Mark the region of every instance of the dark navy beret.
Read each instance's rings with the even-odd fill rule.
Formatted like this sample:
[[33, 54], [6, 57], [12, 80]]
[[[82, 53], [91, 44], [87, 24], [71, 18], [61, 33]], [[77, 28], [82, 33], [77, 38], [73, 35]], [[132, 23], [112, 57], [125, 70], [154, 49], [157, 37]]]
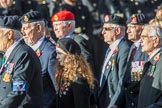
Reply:
[[110, 23], [120, 25], [125, 25], [125, 23], [124, 18], [123, 18], [119, 16], [114, 14], [115, 15], [110, 15], [106, 14], [104, 17], [104, 23]]
[[73, 39], [69, 38], [61, 38], [63, 39], [59, 39], [57, 42], [56, 47], [60, 48], [67, 52], [70, 52], [72, 54], [76, 54], [80, 55], [81, 54], [81, 50], [80, 47]]
[[20, 19], [22, 23], [29, 23], [38, 21], [43, 20], [43, 17], [40, 12], [36, 11], [32, 11], [25, 13]]
[[0, 19], [0, 27], [4, 28], [8, 28], [12, 29], [21, 30], [22, 25], [20, 21], [19, 22], [19, 17], [17, 16], [1, 16]]
[[148, 20], [147, 20], [145, 15], [142, 13], [138, 14], [134, 14], [127, 20], [127, 24], [137, 24], [135, 25], [142, 24], [146, 24]]

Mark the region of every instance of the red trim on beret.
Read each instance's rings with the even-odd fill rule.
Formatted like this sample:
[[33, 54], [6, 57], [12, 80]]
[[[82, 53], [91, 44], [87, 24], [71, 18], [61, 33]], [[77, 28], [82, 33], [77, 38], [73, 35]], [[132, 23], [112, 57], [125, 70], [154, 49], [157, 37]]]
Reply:
[[63, 10], [65, 11], [62, 11], [58, 12], [51, 17], [51, 21], [54, 22], [52, 21], [57, 21], [70, 20], [74, 20], [75, 18], [73, 13], [69, 11]]
[[131, 21], [131, 23], [137, 23], [137, 19], [136, 16], [132, 16]]

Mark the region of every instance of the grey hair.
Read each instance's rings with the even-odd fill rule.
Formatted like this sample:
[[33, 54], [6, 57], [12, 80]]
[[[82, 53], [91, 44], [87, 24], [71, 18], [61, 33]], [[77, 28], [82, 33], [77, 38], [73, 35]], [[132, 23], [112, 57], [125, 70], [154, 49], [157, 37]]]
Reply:
[[14, 32], [14, 38], [17, 39], [21, 38], [22, 36], [21, 32], [17, 30], [13, 30]]
[[66, 23], [66, 24], [70, 22], [72, 26], [71, 31], [75, 31], [75, 20], [69, 20], [64, 22]]
[[45, 25], [46, 27], [45, 22], [44, 20], [39, 20], [41, 21], [32, 22], [31, 24], [33, 28], [36, 24], [41, 24], [43, 28], [44, 31], [45, 29]]
[[160, 39], [160, 44], [162, 44], [162, 28], [158, 27], [160, 26], [148, 25], [146, 25], [144, 26], [150, 28], [150, 31], [148, 31], [149, 36], [152, 37], [159, 37]]
[[150, 27], [150, 31], [147, 31], [150, 33], [148, 33], [150, 37], [155, 37], [156, 36], [162, 38], [162, 29], [158, 26], [146, 25], [146, 26]]
[[22, 35], [20, 31], [18, 30], [16, 30], [8, 28], [0, 28], [4, 31], [4, 35], [5, 34], [11, 30], [13, 30], [14, 34], [14, 39], [16, 39], [16, 40], [22, 37]]
[[113, 24], [113, 27], [116, 27], [114, 28], [119, 27], [123, 30], [121, 30], [122, 32], [121, 31], [121, 36], [125, 36], [125, 33], [126, 27], [121, 25]]

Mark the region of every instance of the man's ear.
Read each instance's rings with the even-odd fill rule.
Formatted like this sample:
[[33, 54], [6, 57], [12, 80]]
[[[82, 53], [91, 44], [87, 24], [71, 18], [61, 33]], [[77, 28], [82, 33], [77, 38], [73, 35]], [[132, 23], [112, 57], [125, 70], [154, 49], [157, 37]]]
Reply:
[[153, 39], [154, 43], [154, 47], [157, 47], [160, 43], [160, 38], [158, 37], [154, 37]]
[[36, 27], [37, 27], [37, 31], [40, 32], [42, 31], [42, 25], [41, 24], [37, 24]]
[[115, 29], [116, 35], [117, 35], [121, 34], [122, 30], [120, 27], [118, 27]]

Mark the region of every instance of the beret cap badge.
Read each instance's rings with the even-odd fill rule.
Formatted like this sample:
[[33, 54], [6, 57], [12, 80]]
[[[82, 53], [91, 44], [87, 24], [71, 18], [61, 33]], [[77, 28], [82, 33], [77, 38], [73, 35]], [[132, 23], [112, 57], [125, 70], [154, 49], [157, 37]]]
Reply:
[[105, 18], [105, 22], [108, 22], [109, 20], [110, 15], [109, 17], [109, 15], [105, 15], [104, 20]]
[[58, 20], [58, 16], [56, 15], [54, 15], [54, 20], [57, 21]]
[[136, 16], [132, 16], [131, 21], [132, 19], [132, 23], [137, 23], [137, 19]]
[[24, 21], [26, 22], [30, 21], [29, 20], [28, 16], [25, 15], [24, 17]]

